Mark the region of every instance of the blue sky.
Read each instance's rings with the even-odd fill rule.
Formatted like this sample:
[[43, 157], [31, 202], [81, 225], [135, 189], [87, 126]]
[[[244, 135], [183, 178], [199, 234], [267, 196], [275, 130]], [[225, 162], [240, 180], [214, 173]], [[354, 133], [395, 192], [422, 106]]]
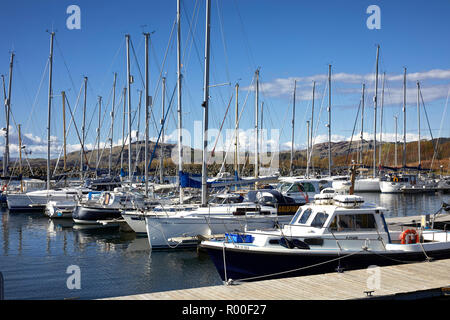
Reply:
[[[369, 1], [229, 0], [225, 1], [211, 0], [211, 85], [231, 83], [210, 88], [210, 127], [219, 129], [236, 82], [240, 85], [239, 101], [242, 108], [247, 97], [240, 127], [249, 131], [254, 125], [254, 96], [251, 85], [255, 70], [260, 67], [260, 102], [264, 102], [264, 128], [280, 130], [280, 148], [289, 148], [293, 82], [297, 80], [295, 147], [304, 148], [306, 141], [306, 122], [310, 117], [312, 80], [317, 80], [314, 123], [317, 127], [316, 142], [323, 142], [326, 136], [327, 95], [323, 96], [328, 65], [332, 64], [332, 132], [334, 141], [348, 139], [351, 135], [359, 103], [362, 82], [367, 86], [364, 134], [368, 139], [373, 132], [373, 104], [376, 45], [380, 44], [380, 97], [382, 73], [386, 72], [385, 102], [383, 132], [385, 139], [393, 140], [395, 115], [399, 118], [399, 138], [403, 131], [401, 107], [403, 67], [407, 67], [407, 139], [414, 139], [417, 133], [416, 80], [420, 81], [433, 136], [450, 136], [448, 126], [442, 126], [449, 118], [446, 106], [450, 85], [449, 1]], [[162, 73], [167, 77], [168, 102], [176, 81], [176, 51], [175, 32], [169, 42], [176, 15], [176, 0], [162, 1], [104, 1], [22, 0], [3, 2], [0, 14], [1, 45], [0, 50], [0, 72], [7, 80], [11, 49], [15, 54], [11, 102], [14, 119], [21, 124], [29, 150], [34, 150], [33, 156], [45, 157], [46, 147], [48, 73], [44, 73], [49, 53], [49, 30], [55, 30], [52, 131], [55, 143], [53, 147], [55, 157], [62, 142], [61, 90], [66, 90], [71, 108], [75, 107], [84, 76], [88, 76], [87, 123], [90, 124], [87, 143], [93, 145], [96, 138], [98, 96], [102, 96], [105, 113], [100, 139], [105, 142], [109, 133], [113, 71], [118, 73], [116, 104], [120, 103], [120, 93], [125, 84], [125, 34], [130, 34], [139, 64], [139, 69], [132, 54], [132, 109], [137, 110], [139, 92], [143, 87], [139, 71], [144, 72], [144, 31], [151, 32], [150, 78], [151, 94], [154, 98], [154, 118], [158, 121], [161, 116], [160, 73], [166, 49], [167, 57]], [[195, 140], [194, 122], [202, 119], [203, 62], [205, 19], [205, 1], [182, 0], [181, 20], [183, 61], [183, 126], [191, 133], [191, 139], [184, 139], [192, 146], [201, 147]], [[74, 4], [81, 8], [81, 30], [70, 30], [66, 28], [67, 7]], [[371, 30], [366, 27], [367, 7], [374, 4], [381, 8], [381, 30]], [[176, 102], [168, 118], [167, 138], [175, 138]], [[234, 99], [224, 123], [224, 130], [234, 127]], [[72, 151], [80, 145], [73, 125], [67, 138]], [[430, 137], [424, 112], [420, 111], [422, 137]], [[115, 120], [114, 140], [117, 144], [121, 138], [121, 117]], [[74, 116], [77, 127], [81, 126], [82, 95]], [[253, 151], [251, 133], [242, 133], [242, 141]], [[157, 136], [156, 125], [151, 122], [151, 137]], [[116, 106], [116, 115], [122, 110], [122, 104]], [[4, 127], [5, 117], [2, 111], [0, 121]], [[142, 119], [140, 125], [141, 138], [144, 130]], [[213, 136], [210, 149], [215, 144]], [[135, 122], [131, 129], [138, 129]], [[12, 128], [12, 144], [15, 136]], [[358, 119], [356, 130], [360, 131]]]

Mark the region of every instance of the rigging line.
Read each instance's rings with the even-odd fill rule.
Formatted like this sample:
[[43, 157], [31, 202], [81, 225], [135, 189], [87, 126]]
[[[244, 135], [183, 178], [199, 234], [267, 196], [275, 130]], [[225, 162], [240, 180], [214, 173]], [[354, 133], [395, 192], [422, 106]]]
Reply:
[[37, 101], [40, 91], [42, 87], [43, 81], [47, 71], [49, 64], [49, 59], [47, 59], [47, 62], [44, 69], [40, 83], [38, 88], [38, 92], [36, 94], [32, 107], [30, 112], [24, 129], [29, 129], [29, 123], [31, 119], [32, 121], [32, 116], [34, 112], [35, 107], [37, 103]]
[[[57, 162], [56, 162], [53, 174], [54, 175], [56, 174], [56, 170], [57, 170], [61, 155], [62, 155], [63, 149], [64, 148], [61, 148], [58, 157]], [[80, 88], [79, 93], [77, 98], [77, 102], [75, 107], [74, 112], [75, 113], [78, 107], [78, 102], [82, 92], [83, 84], [82, 84]], [[72, 117], [71, 117], [68, 128], [66, 132], [66, 137], [70, 132], [72, 122], [75, 123], [75, 119]], [[66, 97], [67, 99], [67, 96]]]
[[219, 17], [219, 23], [221, 35], [222, 42], [224, 50], [225, 62], [225, 68], [227, 77], [227, 81], [230, 82], [229, 65], [227, 50], [225, 39], [224, 31], [223, 26], [223, 20], [222, 13], [220, 9], [219, 1], [217, 0], [216, 0], [218, 19]]
[[75, 93], [75, 85], [69, 69], [63, 54], [62, 51], [61, 47], [60, 47], [57, 39], [55, 36], [55, 42], [63, 61], [63, 63], [66, 69], [73, 88]]
[[[219, 132], [216, 138], [216, 141], [212, 150], [211, 155], [213, 157], [214, 157], [215, 149], [217, 145], [220, 135], [222, 131], [223, 125], [225, 121], [227, 115], [233, 98], [233, 95], [231, 95], [226, 111], [224, 116], [223, 120], [219, 129]], [[210, 159], [211, 161], [211, 158]]]
[[355, 119], [355, 120], [352, 133], [350, 142], [346, 157], [346, 159], [345, 163], [349, 163], [348, 160], [351, 149], [352, 144], [353, 140], [353, 138], [355, 131], [358, 120], [359, 114], [361, 107], [361, 100], [360, 100], [357, 112]]
[[[449, 87], [444, 112], [441, 121], [439, 133], [439, 136], [437, 140], [435, 152], [434, 152], [430, 168], [430, 172], [436, 155], [438, 150], [439, 143], [440, 137], [442, 133], [442, 129], [445, 117], [445, 115], [447, 111], [448, 103], [450, 92], [450, 87]], [[424, 106], [424, 110], [426, 110], [425, 108], [425, 104], [424, 104], [422, 95], [420, 90], [421, 98], [422, 96], [422, 101]], [[428, 117], [427, 118], [428, 120]]]
[[239, 20], [241, 29], [243, 36], [247, 57], [249, 60], [250, 65], [251, 63], [251, 70], [255, 70], [256, 69], [256, 65], [255, 60], [251, 51], [250, 47], [247, 32], [246, 34], [242, 18], [236, 0], [234, 0], [234, 3]]
[[313, 152], [315, 143], [317, 137], [317, 133], [319, 126], [322, 112], [324, 104], [325, 93], [328, 88], [328, 81], [326, 81], [324, 88], [324, 90], [322, 96], [321, 106], [319, 110], [318, 118], [316, 122], [315, 131], [314, 130], [313, 140], [310, 152], [310, 159], [312, 159]]

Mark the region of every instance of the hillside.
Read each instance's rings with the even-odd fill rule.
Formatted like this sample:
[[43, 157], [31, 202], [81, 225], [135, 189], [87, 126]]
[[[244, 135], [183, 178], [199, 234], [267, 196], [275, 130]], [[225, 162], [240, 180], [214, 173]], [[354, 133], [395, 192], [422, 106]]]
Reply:
[[[360, 141], [343, 141], [331, 143], [332, 163], [334, 170], [345, 169], [352, 159], [356, 160], [359, 152]], [[164, 159], [165, 175], [176, 175], [178, 169], [171, 159], [172, 154], [177, 155], [177, 146], [173, 144], [165, 144], [157, 146], [151, 168], [151, 172], [159, 168], [159, 158], [160, 152], [164, 153]], [[438, 151], [433, 163], [433, 170], [439, 171], [442, 164], [444, 171], [449, 170], [450, 146], [450, 138], [440, 138], [439, 142]], [[316, 171], [328, 170], [328, 143], [315, 144], [311, 164]], [[429, 168], [433, 159], [433, 145], [437, 143], [437, 139], [421, 141], [421, 152], [422, 168]], [[382, 143], [382, 165], [391, 167], [395, 166], [395, 143]], [[80, 169], [80, 151], [68, 153], [66, 163], [66, 172], [76, 174]], [[418, 166], [418, 141], [407, 143], [407, 150], [406, 154], [407, 166]], [[46, 176], [46, 159], [29, 159], [29, 164], [33, 168], [33, 176]], [[363, 164], [368, 167], [372, 166], [373, 160], [373, 141], [365, 141], [363, 147]], [[294, 154], [294, 167], [298, 172], [302, 172], [306, 166], [306, 150], [296, 150]], [[290, 165], [290, 151], [283, 151], [279, 153], [280, 174], [288, 174]], [[122, 146], [115, 146], [112, 153], [112, 169], [115, 173], [120, 171]], [[96, 168], [97, 150], [85, 152], [84, 162], [88, 160], [91, 170]], [[109, 149], [104, 149], [99, 166], [103, 172], [107, 172], [109, 161]], [[144, 170], [144, 144], [142, 140], [140, 144], [138, 174], [142, 174]], [[184, 170], [195, 173], [201, 173], [201, 164], [184, 164]], [[208, 171], [213, 175], [220, 171], [222, 161], [208, 164]], [[253, 155], [250, 155], [250, 159], [247, 158], [244, 173], [249, 175], [253, 174]], [[402, 166], [403, 143], [397, 143], [397, 165]], [[122, 157], [124, 170], [128, 171], [128, 145], [123, 148]], [[135, 164], [138, 145], [135, 141], [132, 145], [132, 163]], [[23, 160], [23, 176], [31, 176], [28, 165]], [[188, 148], [184, 153], [184, 157], [193, 159], [194, 149]], [[57, 173], [63, 173], [63, 158], [59, 160]], [[149, 159], [154, 148], [155, 143], [149, 142]], [[227, 171], [233, 172], [232, 161], [224, 167]], [[223, 153], [216, 152], [215, 159], [223, 159]], [[56, 164], [58, 159], [51, 159], [52, 169]], [[377, 145], [377, 164], [379, 151], [380, 145]], [[17, 168], [13, 174], [17, 176]], [[191, 155], [187, 154], [190, 150]]]

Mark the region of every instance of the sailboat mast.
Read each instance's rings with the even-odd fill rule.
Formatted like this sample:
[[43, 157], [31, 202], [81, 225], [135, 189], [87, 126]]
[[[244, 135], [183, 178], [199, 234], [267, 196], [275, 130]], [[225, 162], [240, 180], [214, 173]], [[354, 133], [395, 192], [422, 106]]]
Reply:
[[52, 92], [52, 79], [53, 57], [53, 44], [55, 32], [51, 32], [50, 44], [49, 67], [49, 80], [48, 103], [48, 112], [47, 135], [47, 190], [50, 190], [50, 159], [51, 133], [50, 127], [51, 123], [51, 114]]
[[18, 132], [19, 156], [19, 166], [20, 184], [20, 192], [23, 192], [23, 188], [22, 169], [22, 147], [21, 128], [21, 124], [18, 124]]
[[[149, 107], [149, 63], [148, 59], [149, 55], [149, 33], [144, 33], [145, 39], [145, 141], [144, 150], [145, 148], [144, 156], [144, 160], [145, 190], [145, 196], [148, 197], [148, 187], [149, 189], [148, 180], [148, 152], [149, 144], [148, 146], [149, 136]], [[163, 83], [164, 85], [164, 78]], [[164, 95], [163, 98], [164, 100]]]
[[67, 160], [66, 143], [66, 126], [65, 107], [65, 91], [63, 91], [61, 92], [62, 96], [62, 104], [63, 122], [63, 147], [64, 155], [63, 168], [64, 172], [65, 172], [67, 168], [66, 165]]
[[258, 131], [259, 109], [259, 68], [255, 73], [256, 82], [255, 91], [255, 148], [254, 177], [258, 179], [259, 173], [259, 135]]
[[237, 175], [239, 171], [239, 166], [238, 152], [239, 145], [238, 147], [239, 139], [239, 131], [238, 133], [239, 126], [238, 121], [239, 123], [239, 113], [238, 115], [239, 107], [238, 98], [239, 84], [236, 84], [235, 87], [236, 94], [235, 113], [235, 146], [234, 165], [235, 175]]
[[183, 203], [184, 194], [183, 189], [181, 186], [181, 176], [183, 169], [183, 150], [182, 145], [183, 141], [182, 130], [182, 111], [181, 88], [181, 82], [182, 78], [181, 69], [181, 36], [180, 13], [180, 4], [181, 0], [177, 0], [177, 55], [177, 102], [178, 106], [177, 110], [178, 120], [178, 176], [179, 198], [179, 202]]
[[376, 170], [377, 140], [376, 136], [377, 130], [377, 108], [378, 88], [378, 70], [379, 50], [380, 46], [378, 45], [377, 47], [376, 64], [375, 89], [374, 104], [374, 141], [373, 162], [373, 178], [377, 177], [376, 176]]
[[83, 157], [85, 142], [85, 130], [86, 110], [87, 90], [87, 83], [88, 79], [85, 75], [84, 80], [84, 100], [82, 126], [82, 142], [80, 154], [80, 178], [83, 179], [84, 166], [83, 163], [84, 160]]
[[364, 124], [364, 117], [365, 99], [365, 85], [363, 82], [362, 86], [362, 90], [361, 107], [361, 128], [360, 139], [361, 143], [360, 150], [360, 163], [363, 164], [363, 146], [364, 140], [363, 136], [364, 130], [363, 132]]
[[131, 167], [132, 154], [131, 145], [132, 147], [131, 126], [131, 85], [130, 64], [130, 55], [129, 51], [130, 43], [130, 35], [126, 34], [126, 41], [127, 47], [126, 45], [127, 53], [127, 86], [128, 102], [127, 100], [128, 106], [128, 133], [129, 137], [128, 158], [128, 171], [129, 181], [131, 184], [132, 178], [132, 165]]
[[394, 116], [395, 122], [395, 153], [394, 151], [395, 155], [395, 162], [394, 162], [396, 169], [398, 165], [398, 163], [397, 159], [398, 161], [397, 148], [397, 143], [398, 139], [397, 137], [398, 121], [398, 117], [396, 116]]
[[328, 88], [329, 92], [328, 93], [328, 125], [327, 123], [328, 129], [328, 142], [329, 146], [328, 151], [328, 159], [329, 175], [331, 178], [331, 64], [329, 65], [328, 78]]
[[11, 95], [12, 77], [13, 65], [14, 57], [14, 53], [11, 53], [10, 66], [9, 71], [8, 92], [8, 96], [5, 102], [6, 112], [6, 120], [5, 145], [3, 161], [3, 175], [5, 178], [8, 174], [9, 152], [9, 131], [11, 107], [10, 100], [11, 102]]
[[292, 123], [291, 121], [292, 125], [291, 146], [290, 165], [290, 175], [293, 176], [293, 164], [294, 150], [294, 146], [295, 126], [295, 116], [296, 96], [296, 80], [294, 80], [294, 85], [293, 100], [293, 104]]
[[309, 159], [310, 141], [310, 120], [306, 121], [307, 125], [307, 149], [306, 166], [306, 178], [309, 178]]
[[112, 108], [111, 115], [111, 128], [110, 147], [109, 161], [108, 168], [108, 172], [109, 176], [111, 176], [112, 162], [113, 144], [114, 128], [114, 120], [115, 114], [114, 116], [115, 106], [115, 99], [116, 87], [116, 83], [117, 73], [114, 73], [113, 92]]
[[163, 158], [164, 160], [164, 145], [165, 141], [164, 136], [164, 125], [165, 105], [166, 79], [164, 76], [162, 79], [162, 114], [161, 123], [162, 127], [161, 131], [161, 135], [160, 156], [160, 183], [163, 183], [164, 163]]
[[404, 69], [403, 88], [403, 134], [403, 167], [406, 167], [406, 66]]
[[420, 120], [420, 84], [418, 80], [417, 82], [417, 106], [418, 124], [418, 166], [420, 169], [421, 165], [421, 139]]
[[[98, 98], [98, 119], [97, 138], [97, 162], [96, 167], [97, 171], [100, 164], [100, 136], [101, 118], [101, 110], [102, 98], [100, 95]], [[97, 176], [97, 173], [96, 174]]]
[[312, 103], [311, 116], [310, 135], [310, 146], [311, 152], [310, 150], [311, 155], [308, 154], [308, 158], [312, 169], [314, 168], [313, 159], [313, 130], [314, 116], [314, 112], [315, 94], [315, 86], [316, 82], [314, 81], [313, 80], [312, 97]]
[[384, 98], [385, 80], [385, 72], [383, 73], [382, 90], [381, 98], [380, 125], [380, 139], [379, 158], [379, 164], [381, 167], [382, 161], [382, 142], [383, 126], [383, 122], [384, 104]]
[[203, 121], [204, 125], [203, 140], [203, 146], [202, 169], [202, 206], [207, 206], [207, 147], [208, 137], [207, 133], [208, 127], [208, 111], [209, 89], [209, 70], [210, 48], [210, 0], [206, 0], [206, 21], [205, 44], [205, 49], [204, 82], [204, 96], [202, 107], [203, 105]]

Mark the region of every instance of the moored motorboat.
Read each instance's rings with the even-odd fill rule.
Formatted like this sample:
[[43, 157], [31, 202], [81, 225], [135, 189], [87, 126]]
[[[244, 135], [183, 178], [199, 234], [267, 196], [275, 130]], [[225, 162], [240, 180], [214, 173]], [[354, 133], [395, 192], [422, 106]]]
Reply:
[[301, 204], [296, 202], [291, 198], [284, 196], [276, 190], [268, 189], [270, 190], [263, 189], [248, 192], [243, 202], [239, 203], [219, 204], [213, 204], [205, 207], [197, 206], [189, 206], [178, 210], [176, 207], [166, 208], [162, 206], [157, 207], [145, 214], [146, 228], [150, 246], [154, 249], [192, 246], [193, 243], [181, 244], [173, 238], [182, 237], [194, 237], [199, 235], [205, 236], [233, 231], [243, 231], [247, 229], [266, 228], [271, 228], [288, 222]]
[[372, 204], [365, 204], [362, 197], [353, 195], [337, 195], [332, 197], [318, 197], [314, 203], [301, 207], [291, 221], [281, 229], [248, 231], [241, 234], [232, 234], [224, 239], [202, 241], [200, 247], [206, 249], [223, 280], [258, 280], [272, 278], [296, 276], [363, 268], [373, 265], [381, 266], [450, 257], [450, 232], [430, 229], [388, 230], [384, 215], [386, 209]]

